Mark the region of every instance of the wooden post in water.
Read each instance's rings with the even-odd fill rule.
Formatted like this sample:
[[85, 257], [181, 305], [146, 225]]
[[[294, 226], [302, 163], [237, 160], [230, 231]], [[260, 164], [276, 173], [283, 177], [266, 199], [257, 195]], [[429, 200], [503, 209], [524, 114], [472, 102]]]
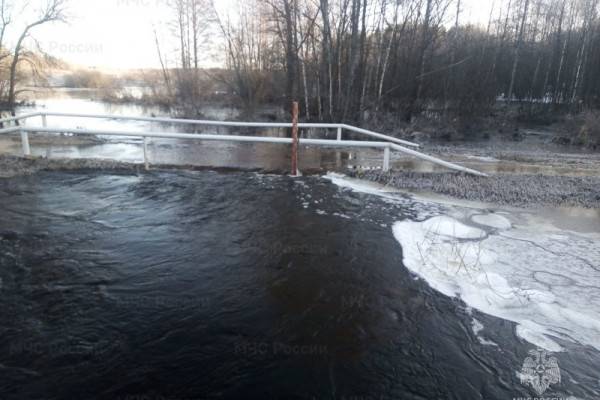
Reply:
[[298, 119], [299, 109], [298, 102], [293, 102], [292, 117], [292, 143], [291, 166], [291, 172], [292, 176], [298, 176]]

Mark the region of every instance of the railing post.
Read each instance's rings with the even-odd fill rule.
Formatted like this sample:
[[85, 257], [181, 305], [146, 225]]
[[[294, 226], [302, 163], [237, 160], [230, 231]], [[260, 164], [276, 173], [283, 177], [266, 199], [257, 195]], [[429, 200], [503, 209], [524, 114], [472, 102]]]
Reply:
[[337, 129], [337, 141], [341, 141], [342, 139], [342, 128], [340, 125]]
[[148, 151], [147, 149], [148, 145], [148, 140], [146, 136], [144, 136], [143, 139], [143, 150], [144, 160], [145, 170], [147, 171], [149, 170]]
[[384, 148], [383, 168], [384, 173], [385, 172], [388, 172], [390, 169], [390, 147], [388, 146]]
[[28, 132], [24, 130], [21, 130], [20, 132], [22, 144], [22, 148], [24, 156], [30, 156], [31, 154], [29, 141], [28, 136]]
[[41, 115], [42, 119], [42, 125], [43, 127], [47, 127], [47, 118], [46, 114], [42, 113]]
[[13, 121], [13, 126], [20, 126], [19, 120], [16, 115], [16, 112], [13, 110], [12, 110], [10, 115], [15, 118]]
[[292, 173], [291, 171], [292, 176], [298, 176], [298, 119], [299, 109], [298, 102], [293, 102], [292, 117], [292, 156], [291, 165]]

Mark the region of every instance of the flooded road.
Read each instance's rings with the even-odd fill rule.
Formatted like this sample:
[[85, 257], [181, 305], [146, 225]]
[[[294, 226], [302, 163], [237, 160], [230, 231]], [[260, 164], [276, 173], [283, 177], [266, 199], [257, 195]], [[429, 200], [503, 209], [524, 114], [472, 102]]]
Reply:
[[[548, 349], [558, 361], [562, 379], [544, 392], [553, 398], [592, 399], [600, 397], [600, 351], [594, 324], [599, 320], [597, 301], [600, 285], [597, 273], [596, 231], [575, 232], [547, 221], [545, 226], [520, 213], [505, 212], [500, 219], [485, 209], [436, 203], [370, 187], [361, 187], [338, 176], [297, 178], [249, 173], [185, 172], [154, 172], [141, 174], [43, 172], [30, 176], [0, 180], [0, 300], [0, 397], [4, 399], [126, 398], [173, 399], [244, 398], [353, 399], [507, 399], [536, 396], [531, 385], [521, 382], [524, 360], [547, 339], [561, 348]], [[459, 238], [457, 247], [480, 240], [485, 251], [488, 245], [479, 234], [496, 241], [499, 263], [485, 263], [498, 282], [519, 269], [537, 269], [536, 278], [548, 286], [535, 288], [540, 295], [559, 287], [555, 302], [571, 320], [566, 326], [550, 312], [537, 315], [522, 297], [499, 318], [498, 301], [484, 284], [472, 285], [464, 273], [436, 275], [434, 269], [420, 270], [414, 266], [414, 242], [420, 232], [439, 236], [423, 242], [429, 267], [442, 255], [448, 238]], [[577, 273], [588, 274], [586, 287], [573, 286], [561, 297], [559, 281], [553, 278], [543, 260], [560, 268], [577, 268]], [[580, 265], [557, 247], [552, 259], [534, 244], [550, 239], [551, 245], [575, 238], [571, 254], [587, 259], [591, 266]], [[503, 236], [532, 241], [515, 251], [503, 247]], [[464, 278], [461, 300], [441, 286]], [[488, 308], [481, 312], [474, 303], [476, 298], [489, 299]], [[522, 286], [535, 282], [523, 273]], [[578, 306], [578, 319], [569, 307]], [[522, 238], [528, 228], [536, 233]], [[535, 330], [543, 322], [548, 329]]]

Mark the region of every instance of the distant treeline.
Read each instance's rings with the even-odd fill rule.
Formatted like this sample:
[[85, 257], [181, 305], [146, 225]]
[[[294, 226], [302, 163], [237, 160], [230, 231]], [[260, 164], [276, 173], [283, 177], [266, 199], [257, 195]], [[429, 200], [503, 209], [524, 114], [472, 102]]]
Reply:
[[218, 14], [207, 0], [177, 0], [172, 2], [174, 29], [179, 45], [177, 76], [165, 73], [163, 78], [175, 95], [193, 98], [207, 91], [194, 89], [198, 74], [198, 58], [206, 42], [215, 43], [215, 30], [223, 37], [227, 72], [211, 78], [228, 86], [245, 108], [250, 109], [263, 102], [301, 101], [304, 117], [315, 120], [341, 120], [364, 119], [383, 111], [400, 114], [407, 122], [426, 111], [462, 116], [483, 114], [499, 100], [507, 102], [521, 102], [576, 112], [583, 108], [600, 108], [600, 41], [599, 0], [496, 0], [488, 21], [477, 25], [468, 24], [461, 0], [245, 0], [239, 2], [239, 14], [233, 18]]

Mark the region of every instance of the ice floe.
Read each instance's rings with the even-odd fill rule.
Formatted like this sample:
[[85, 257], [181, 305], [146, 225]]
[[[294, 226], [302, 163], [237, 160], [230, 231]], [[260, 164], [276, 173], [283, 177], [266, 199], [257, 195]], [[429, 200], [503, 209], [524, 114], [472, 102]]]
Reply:
[[476, 214], [471, 217], [472, 221], [478, 224], [498, 229], [511, 229], [512, 225], [509, 219], [501, 215], [495, 214]]
[[486, 339], [481, 336], [480, 333], [484, 328], [484, 326], [480, 321], [473, 317], [472, 322], [472, 328], [474, 333], [478, 339], [481, 344], [491, 346], [499, 346], [494, 342]]
[[460, 239], [479, 239], [485, 237], [485, 232], [481, 230], [461, 223], [450, 217], [444, 216], [438, 216], [429, 219], [423, 222], [423, 228], [428, 232], [436, 235]]
[[[425, 280], [435, 289], [449, 296], [458, 296], [468, 305], [488, 314], [516, 322], [518, 335], [527, 341], [551, 351], [561, 351], [561, 347], [553, 338], [559, 338], [593, 346], [600, 350], [600, 252], [592, 238], [565, 231], [560, 236], [523, 223], [519, 228], [508, 228], [508, 224], [499, 224], [492, 218], [487, 222], [478, 217], [479, 224], [492, 221], [495, 229], [503, 226], [504, 230], [489, 230], [485, 236], [478, 236], [478, 230], [448, 216], [431, 218], [422, 222], [408, 221], [397, 222], [393, 228], [394, 236], [402, 244], [405, 266]], [[436, 222], [443, 217], [443, 225]], [[431, 227], [443, 226], [437, 231]]]

